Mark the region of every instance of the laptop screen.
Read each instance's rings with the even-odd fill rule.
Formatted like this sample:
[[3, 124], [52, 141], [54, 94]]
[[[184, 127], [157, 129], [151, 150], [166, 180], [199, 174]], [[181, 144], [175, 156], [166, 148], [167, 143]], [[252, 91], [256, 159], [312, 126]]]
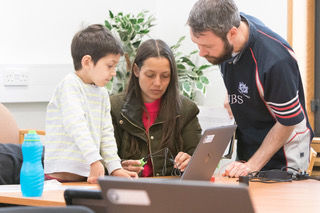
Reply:
[[213, 213], [215, 212], [220, 213], [240, 212], [252, 213], [254, 212], [247, 188], [239, 185], [224, 185], [201, 181], [182, 181], [178, 182], [169, 180], [165, 182], [161, 181], [157, 181], [157, 178], [148, 178], [132, 179], [107, 176], [100, 179], [99, 180], [102, 195], [105, 202], [107, 213], [126, 212], [134, 213], [149, 212], [155, 213], [172, 212], [177, 213], [181, 212], [186, 213], [192, 213], [199, 212], [204, 213], [208, 212]]
[[206, 129], [203, 134], [190, 160], [186, 169], [181, 178], [183, 180], [205, 180], [209, 181], [213, 175], [213, 174], [219, 163], [221, 158], [223, 157], [223, 154], [231, 139], [237, 126], [235, 125], [227, 125], [225, 126], [215, 127]]

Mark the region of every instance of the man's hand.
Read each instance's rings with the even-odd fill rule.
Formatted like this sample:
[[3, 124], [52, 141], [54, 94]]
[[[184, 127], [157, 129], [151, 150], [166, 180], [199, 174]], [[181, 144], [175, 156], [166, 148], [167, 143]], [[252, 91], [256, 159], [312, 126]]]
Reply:
[[224, 108], [226, 108], [230, 119], [233, 119], [233, 115], [228, 99], [228, 95], [227, 95], [224, 101]]
[[244, 163], [236, 161], [237, 162], [232, 162], [225, 170], [225, 172], [221, 175], [223, 176], [234, 177], [238, 178], [240, 176], [246, 176], [252, 171], [249, 164], [248, 163]]
[[88, 179], [87, 177], [87, 182], [95, 184], [97, 183], [97, 179], [100, 177], [105, 175], [105, 170], [103, 164], [99, 161], [97, 161], [93, 163], [90, 166], [90, 173]]
[[179, 152], [175, 158], [175, 168], [177, 168], [181, 170], [181, 172], [185, 172], [184, 171], [188, 164], [190, 160], [191, 156], [188, 154], [184, 152]]
[[293, 131], [295, 126], [284, 126], [278, 122], [276, 123], [269, 132], [262, 143], [258, 150], [254, 154], [246, 163], [234, 162], [227, 167], [223, 176], [235, 177], [244, 176], [248, 175], [248, 173], [256, 171], [260, 171], [267, 163], [272, 157], [286, 142]]

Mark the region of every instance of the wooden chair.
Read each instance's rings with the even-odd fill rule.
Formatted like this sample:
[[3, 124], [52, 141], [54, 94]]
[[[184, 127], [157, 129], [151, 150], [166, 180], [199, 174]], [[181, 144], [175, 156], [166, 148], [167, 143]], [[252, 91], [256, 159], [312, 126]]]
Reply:
[[309, 175], [314, 176], [320, 176], [320, 156], [317, 154], [320, 153], [320, 137], [314, 137], [311, 143], [311, 145], [313, 152], [313, 154], [311, 150], [310, 157], [310, 163], [308, 169], [309, 171], [310, 169]]
[[310, 152], [310, 161], [307, 171], [307, 173], [311, 176], [313, 169], [315, 161], [317, 156], [317, 152], [311, 147]]
[[[19, 129], [17, 124], [13, 116], [10, 112], [4, 105], [0, 103], [0, 119], [1, 117], [0, 124], [0, 143], [5, 143], [22, 144], [24, 140], [24, 136], [28, 133], [29, 129]], [[43, 130], [36, 130], [37, 134], [41, 135], [45, 135], [45, 131]]]

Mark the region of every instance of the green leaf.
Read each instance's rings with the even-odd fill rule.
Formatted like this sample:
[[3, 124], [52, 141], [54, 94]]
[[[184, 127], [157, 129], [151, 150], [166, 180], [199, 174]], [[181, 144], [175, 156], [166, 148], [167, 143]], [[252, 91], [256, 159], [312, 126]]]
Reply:
[[191, 52], [190, 55], [191, 55], [195, 54], [199, 52], [198, 50], [195, 50]]
[[201, 91], [203, 89], [204, 85], [200, 82], [198, 82], [200, 81], [196, 82], [196, 88]]
[[108, 91], [111, 92], [112, 92], [113, 87], [113, 83], [114, 82], [110, 81], [105, 85], [107, 86], [105, 86]]
[[177, 43], [181, 43], [186, 37], [187, 36], [182, 36], [178, 41]]
[[136, 48], [138, 48], [141, 42], [141, 39], [140, 41], [134, 42], [132, 45]]
[[204, 95], [206, 92], [206, 87], [204, 87], [202, 92], [203, 92]]
[[144, 17], [145, 13], [144, 15], [144, 11], [140, 12], [137, 16], [138, 17]]
[[115, 21], [116, 23], [121, 22], [121, 20], [119, 16], [115, 16]]
[[186, 93], [183, 89], [183, 95], [188, 98], [191, 99], [191, 98], [190, 94]]
[[132, 18], [128, 20], [130, 20], [130, 21], [133, 25], [137, 23], [137, 19], [134, 19]]
[[186, 69], [186, 67], [182, 64], [177, 64], [177, 68], [180, 69]]
[[116, 74], [116, 78], [121, 80], [122, 79], [124, 78], [123, 73], [121, 71], [117, 71]]
[[135, 25], [133, 26], [135, 31], [138, 31], [142, 28], [138, 25]]
[[[178, 52], [175, 54], [175, 58], [176, 56], [177, 58], [181, 56], [182, 54], [182, 52]], [[178, 58], [178, 60], [179, 60], [179, 59]]]
[[208, 68], [213, 66], [211, 65], [202, 65], [199, 69], [199, 70], [203, 70]]
[[173, 51], [177, 49], [180, 45], [176, 44], [171, 46], [170, 45], [170, 49]]
[[179, 81], [184, 82], [189, 81], [189, 78], [188, 77], [180, 76], [179, 79]]
[[130, 25], [131, 23], [128, 17], [126, 16], [125, 15], [122, 19], [122, 20], [125, 24], [126, 25]]
[[187, 63], [189, 66], [196, 67], [192, 61], [191, 63], [191, 60], [189, 58], [185, 57], [181, 57], [183, 62]]
[[125, 32], [119, 32], [120, 39], [123, 41], [127, 41], [128, 39], [127, 33]]
[[193, 70], [199, 75], [197, 76], [202, 76], [203, 75], [203, 71], [202, 71], [198, 69], [195, 69], [197, 70]]
[[114, 18], [114, 14], [109, 10], [109, 16], [112, 20]]
[[[131, 41], [135, 38], [136, 34], [136, 32], [134, 31], [130, 38]], [[134, 43], [131, 44], [134, 46]], [[136, 46], [135, 48], [137, 48]], [[141, 43], [141, 40], [140, 41]]]
[[131, 25], [127, 25], [126, 28], [128, 36], [129, 34], [130, 36], [133, 31], [133, 29]]
[[138, 24], [143, 23], [145, 19], [143, 18], [139, 18], [137, 21]]
[[123, 91], [123, 87], [121, 87], [118, 89], [118, 93], [122, 92]]
[[183, 82], [182, 85], [183, 91], [187, 93], [189, 96], [191, 93], [191, 86], [189, 82]]
[[123, 20], [121, 23], [121, 27], [124, 29], [126, 29], [126, 24]]
[[112, 29], [111, 25], [106, 19], [105, 21], [105, 25], [110, 31]]
[[190, 77], [194, 78], [198, 78], [198, 75], [194, 72], [190, 71], [186, 71], [186, 74]]
[[141, 30], [137, 33], [141, 34], [145, 34], [149, 33], [149, 30], [148, 29], [145, 29]]
[[205, 76], [200, 76], [200, 81], [204, 84], [209, 85], [209, 79]]

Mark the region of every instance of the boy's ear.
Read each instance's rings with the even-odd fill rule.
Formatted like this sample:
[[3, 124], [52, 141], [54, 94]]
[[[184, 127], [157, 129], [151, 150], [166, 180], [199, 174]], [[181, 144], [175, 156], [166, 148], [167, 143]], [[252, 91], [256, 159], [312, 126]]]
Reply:
[[85, 55], [84, 57], [83, 55], [81, 62], [82, 68], [87, 69], [89, 68], [92, 61], [92, 59], [90, 55]]
[[134, 74], [138, 79], [139, 75], [139, 69], [137, 65], [138, 64], [134, 64], [133, 69]]

